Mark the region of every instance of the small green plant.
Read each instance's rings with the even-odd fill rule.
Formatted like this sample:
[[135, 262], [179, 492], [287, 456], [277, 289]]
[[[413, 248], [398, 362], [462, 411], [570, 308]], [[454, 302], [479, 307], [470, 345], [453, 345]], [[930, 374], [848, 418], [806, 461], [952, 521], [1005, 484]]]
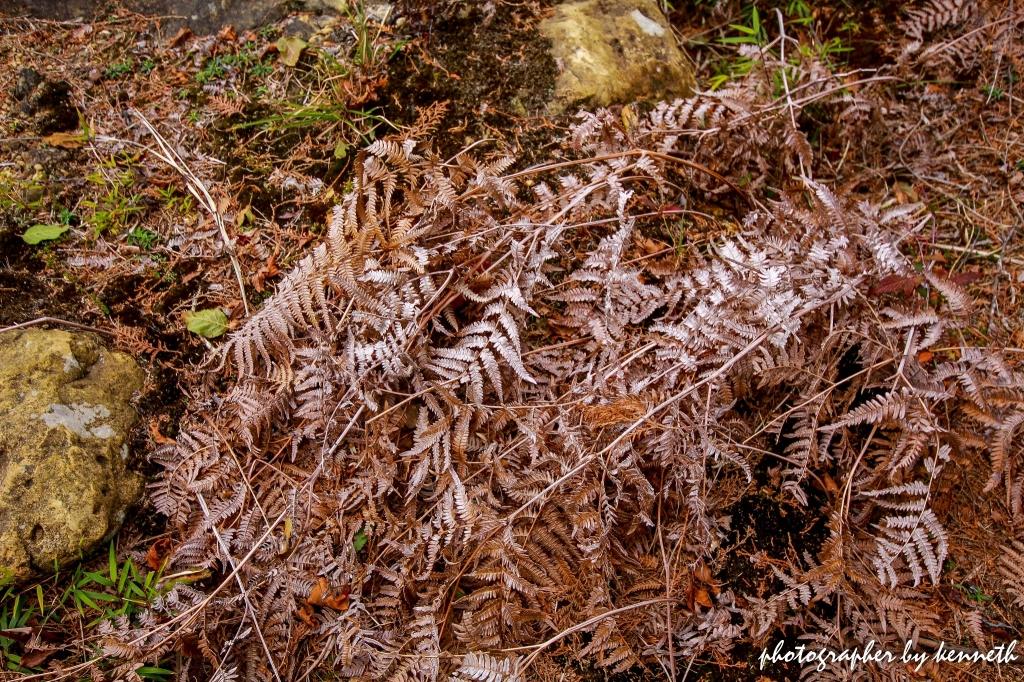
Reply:
[[208, 59], [202, 69], [196, 74], [195, 79], [198, 84], [206, 84], [224, 77], [226, 73], [226, 66], [222, 57], [218, 56]]
[[718, 67], [718, 73], [709, 79], [710, 90], [714, 91], [720, 88], [731, 80], [742, 77], [747, 75], [753, 67], [754, 61], [746, 57], [739, 56], [730, 59], [726, 59], [721, 61]]
[[126, 236], [126, 240], [128, 244], [136, 246], [145, 250], [149, 250], [156, 244], [160, 236], [156, 233], [141, 227], [135, 226], [130, 230]]
[[173, 187], [166, 187], [168, 188], [158, 190], [160, 199], [163, 203], [164, 210], [169, 211], [176, 211], [186, 215], [191, 211], [193, 204], [193, 199], [191, 195], [187, 194], [182, 195]]
[[101, 613], [89, 626], [93, 625], [103, 620], [121, 616], [130, 618], [140, 612], [162, 593], [158, 588], [162, 571], [149, 571], [143, 576], [129, 557], [119, 566], [116, 559], [115, 547], [112, 540], [109, 552], [107, 570], [98, 572], [85, 571], [79, 564], [72, 580], [60, 601], [62, 605], [69, 595], [80, 615], [85, 616], [87, 607]]
[[358, 553], [366, 545], [368, 538], [365, 526], [356, 533], [353, 539], [353, 550]]
[[[34, 606], [26, 604], [21, 595], [15, 595], [13, 583], [14, 575], [10, 570], [0, 567], [0, 615], [0, 632], [7, 632], [26, 627], [29, 620], [35, 613]], [[21, 666], [22, 658], [16, 651], [16, 639], [0, 635], [0, 649], [3, 653], [7, 668], [15, 672], [30, 674], [34, 671]]]
[[962, 592], [965, 598], [978, 604], [979, 605], [984, 605], [984, 603], [993, 601], [993, 597], [984, 594], [979, 587], [969, 583], [965, 584], [956, 584], [953, 586]]
[[[103, 194], [97, 198], [84, 199], [81, 204], [92, 212], [87, 221], [93, 226], [94, 238], [105, 232], [116, 234], [129, 228], [135, 219], [136, 214], [144, 210], [140, 195], [131, 191], [135, 182], [135, 174], [132, 167], [138, 159], [133, 157], [125, 157], [119, 163], [117, 159], [112, 158], [102, 163], [100, 169], [86, 176], [87, 180], [105, 190]], [[127, 165], [127, 168], [119, 169], [120, 165]]]
[[70, 209], [63, 206], [57, 213], [57, 222], [62, 225], [67, 225], [69, 226], [75, 223], [79, 220], [78, 216]]
[[678, 257], [685, 257], [687, 246], [687, 238], [686, 234], [688, 225], [688, 220], [684, 217], [679, 219], [675, 230], [670, 231], [673, 243], [672, 245]]
[[144, 666], [134, 670], [139, 677], [154, 682], [165, 682], [169, 677], [174, 675], [174, 671], [163, 667], [155, 666]]
[[987, 97], [995, 100], [1000, 101], [1004, 93], [1003, 89], [993, 86], [982, 86], [980, 89], [982, 93]]
[[352, 24], [353, 29], [356, 35], [356, 43], [351, 55], [352, 63], [361, 66], [373, 66], [388, 47], [379, 41], [382, 25], [378, 27], [374, 34], [365, 10], [365, 2], [361, 0], [353, 11], [346, 6], [346, 12]]
[[858, 22], [854, 20], [848, 20], [840, 26], [839, 31], [853, 35], [857, 35], [863, 30], [863, 26]]
[[829, 62], [835, 57], [851, 52], [853, 48], [843, 42], [841, 38], [837, 36], [822, 43], [818, 46], [817, 55], [822, 61]]
[[805, 25], [814, 21], [812, 10], [806, 0], [790, 0], [787, 6], [786, 14], [789, 18], [790, 22], [794, 24]]
[[134, 63], [131, 58], [127, 58], [119, 62], [116, 62], [108, 66], [104, 73], [106, 79], [111, 80], [117, 80], [130, 73], [131, 73], [134, 67]]
[[196, 75], [196, 82], [202, 85], [224, 78], [236, 71], [242, 71], [252, 76], [263, 77], [273, 72], [273, 67], [264, 65], [255, 51], [253, 43], [248, 43], [239, 52], [232, 54], [219, 55], [207, 59], [202, 69]]
[[140, 66], [140, 70], [143, 74], [148, 76], [155, 68], [155, 62], [151, 59], [147, 59], [143, 61], [142, 65]]
[[739, 24], [730, 24], [730, 28], [740, 32], [743, 35], [721, 38], [719, 42], [727, 44], [751, 44], [759, 46], [763, 46], [768, 43], [768, 39], [766, 29], [760, 20], [760, 16], [756, 7], [751, 7], [750, 25], [746, 26]]
[[258, 60], [249, 67], [249, 71], [250, 75], [258, 78], [262, 78], [271, 74], [274, 72], [273, 66], [263, 63]]

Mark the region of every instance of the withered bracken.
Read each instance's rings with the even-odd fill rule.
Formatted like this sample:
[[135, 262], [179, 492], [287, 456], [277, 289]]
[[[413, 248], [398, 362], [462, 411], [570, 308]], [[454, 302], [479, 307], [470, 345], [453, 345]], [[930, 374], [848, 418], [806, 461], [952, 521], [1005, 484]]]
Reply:
[[[411, 137], [377, 141], [358, 155], [353, 187], [336, 209], [325, 242], [288, 274], [275, 294], [218, 351], [210, 366], [232, 386], [193, 405], [191, 424], [153, 457], [165, 470], [150, 492], [179, 539], [166, 571], [215, 567], [223, 578], [213, 593], [178, 583], [139, 623], [108, 624], [103, 646], [129, 669], [189, 640], [203, 658], [185, 658], [181, 677], [300, 681], [317, 669], [364, 679], [522, 679], [537, 660], [557, 650], [614, 672], [652, 663], [668, 671], [702, 653], [727, 651], [740, 640], [762, 645], [783, 626], [828, 649], [870, 641], [901, 650], [903, 640], [942, 637], [929, 598], [943, 571], [950, 541], [931, 503], [952, 451], [991, 449], [990, 491], [1002, 486], [1021, 513], [1018, 425], [1024, 420], [1023, 377], [996, 351], [962, 345], [957, 331], [971, 315], [972, 300], [956, 280], [937, 268], [917, 272], [899, 248], [928, 222], [921, 205], [881, 207], [849, 201], [808, 176], [760, 201], [771, 177], [812, 167], [811, 146], [794, 124], [793, 108], [837, 93], [834, 82], [811, 65], [794, 77], [788, 101], [758, 107], [751, 89], [738, 88], [660, 106], [628, 125], [608, 111], [584, 113], [565, 143], [576, 160], [509, 175], [512, 156], [482, 162], [467, 152], [445, 161]], [[728, 495], [765, 466], [796, 503], [809, 506], [812, 486], [829, 535], [817, 550], [769, 565], [776, 590], [764, 595], [739, 594], [707, 569], [729, 529], [723, 515]], [[717, 224], [689, 207], [735, 191], [716, 177], [750, 179], [740, 222], [719, 231], [706, 249], [641, 250], [652, 225], [687, 215]], [[1005, 554], [1006, 579], [1019, 598], [1019, 548]]]

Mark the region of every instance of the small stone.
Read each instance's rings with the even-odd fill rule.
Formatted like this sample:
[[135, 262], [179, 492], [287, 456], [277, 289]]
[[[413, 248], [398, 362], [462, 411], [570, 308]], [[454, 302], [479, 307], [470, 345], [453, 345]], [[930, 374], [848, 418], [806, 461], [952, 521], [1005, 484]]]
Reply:
[[44, 80], [42, 74], [31, 68], [23, 68], [18, 70], [18, 75], [15, 87], [12, 94], [16, 100], [23, 100], [28, 97], [37, 86]]
[[557, 78], [554, 97], [548, 108], [551, 113], [557, 114], [579, 105], [602, 107], [644, 99], [659, 100], [690, 96], [697, 85], [691, 66], [677, 44], [671, 30], [654, 0], [575, 0], [555, 6], [552, 15], [540, 24], [540, 32], [552, 41], [552, 54], [561, 71]]
[[138, 419], [128, 400], [143, 384], [143, 373], [131, 357], [105, 348], [94, 335], [31, 329], [0, 334], [0, 566], [11, 571], [19, 581], [41, 571], [52, 571], [55, 562], [62, 567], [77, 560], [81, 551], [87, 553], [102, 546], [121, 527], [129, 507], [141, 498], [143, 479], [126, 467], [127, 435]]
[[103, 73], [97, 68], [93, 68], [89, 71], [88, 76], [89, 80], [95, 83], [101, 81], [103, 77]]
[[366, 19], [380, 23], [384, 23], [394, 15], [394, 8], [392, 4], [388, 3], [372, 3], [366, 5], [365, 12]]
[[284, 36], [296, 37], [308, 41], [310, 37], [314, 34], [314, 27], [309, 23], [300, 17], [291, 17], [285, 24], [282, 30]]

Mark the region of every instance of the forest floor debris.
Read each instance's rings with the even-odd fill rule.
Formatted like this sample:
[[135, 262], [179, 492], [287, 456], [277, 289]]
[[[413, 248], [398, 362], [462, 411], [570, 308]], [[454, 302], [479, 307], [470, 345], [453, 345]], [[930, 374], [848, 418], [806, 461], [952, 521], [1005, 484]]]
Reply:
[[[96, 25], [8, 22], [0, 39], [0, 87], [10, 94], [0, 180], [5, 266], [0, 275], [0, 326], [48, 315], [113, 330], [120, 346], [150, 361], [156, 380], [141, 408], [149, 422], [136, 447], [169, 466], [152, 498], [173, 521], [165, 531], [155, 514], [123, 533], [109, 554], [39, 585], [6, 587], [2, 648], [10, 670], [47, 676], [132, 674], [162, 682], [175, 675], [298, 679], [315, 671], [487, 678], [619, 670], [696, 679], [758, 679], [757, 652], [768, 638], [805, 633], [830, 646], [911, 638], [983, 649], [1021, 635], [1020, 378], [1024, 158], [1019, 137], [1021, 12], [1000, 4], [951, 2], [910, 5], [687, 5], [669, 13], [705, 93], [671, 110], [630, 104], [577, 122], [479, 106], [491, 92], [532, 109], [539, 95], [497, 85], [467, 89], [445, 58], [484, 59], [467, 44], [451, 50], [430, 29], [467, 18], [411, 12], [407, 36], [355, 12], [309, 41], [277, 32], [166, 37], [146, 18], [125, 14]], [[225, 230], [200, 207], [135, 113], [142, 112], [207, 189]], [[235, 347], [224, 381], [196, 368], [206, 346]], [[439, 96], [399, 115], [416, 72], [429, 74]], [[545, 8], [497, 6], [527, 36]], [[215, 310], [208, 337], [188, 331], [187, 314]], [[20, 237], [35, 225], [58, 226], [58, 236], [30, 246]], [[947, 665], [927, 672], [937, 679], [968, 678], [969, 671]], [[316, 297], [310, 277], [336, 283], [326, 301]], [[188, 433], [175, 433], [183, 396], [188, 396]], [[390, 134], [418, 144], [377, 143], [366, 156], [359, 149]], [[384, 206], [388, 177], [407, 185]], [[192, 619], [216, 601], [221, 619]], [[440, 106], [449, 91], [479, 98]], [[781, 665], [770, 674], [795, 680], [799, 669]], [[454, 159], [460, 145], [495, 138]], [[781, 310], [788, 291], [806, 306]]]

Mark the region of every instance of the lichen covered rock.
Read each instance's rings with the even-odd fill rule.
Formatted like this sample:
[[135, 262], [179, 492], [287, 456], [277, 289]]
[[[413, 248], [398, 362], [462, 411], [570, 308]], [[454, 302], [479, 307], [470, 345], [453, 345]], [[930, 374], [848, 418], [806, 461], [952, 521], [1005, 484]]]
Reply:
[[143, 488], [142, 478], [127, 468], [127, 433], [139, 419], [128, 401], [143, 384], [143, 372], [130, 356], [103, 348], [94, 335], [42, 330], [26, 330], [0, 333], [0, 565], [22, 579], [37, 570], [53, 569], [54, 563], [65, 564], [100, 545], [119, 529], [128, 508], [139, 499]]
[[552, 113], [560, 113], [572, 106], [584, 105], [594, 107], [645, 99], [658, 100], [689, 96], [697, 85], [692, 68], [682, 52], [656, 3], [652, 0], [583, 0], [556, 5], [553, 15], [540, 24], [540, 32], [552, 41], [552, 54], [561, 70], [556, 82], [556, 91], [549, 108]]

